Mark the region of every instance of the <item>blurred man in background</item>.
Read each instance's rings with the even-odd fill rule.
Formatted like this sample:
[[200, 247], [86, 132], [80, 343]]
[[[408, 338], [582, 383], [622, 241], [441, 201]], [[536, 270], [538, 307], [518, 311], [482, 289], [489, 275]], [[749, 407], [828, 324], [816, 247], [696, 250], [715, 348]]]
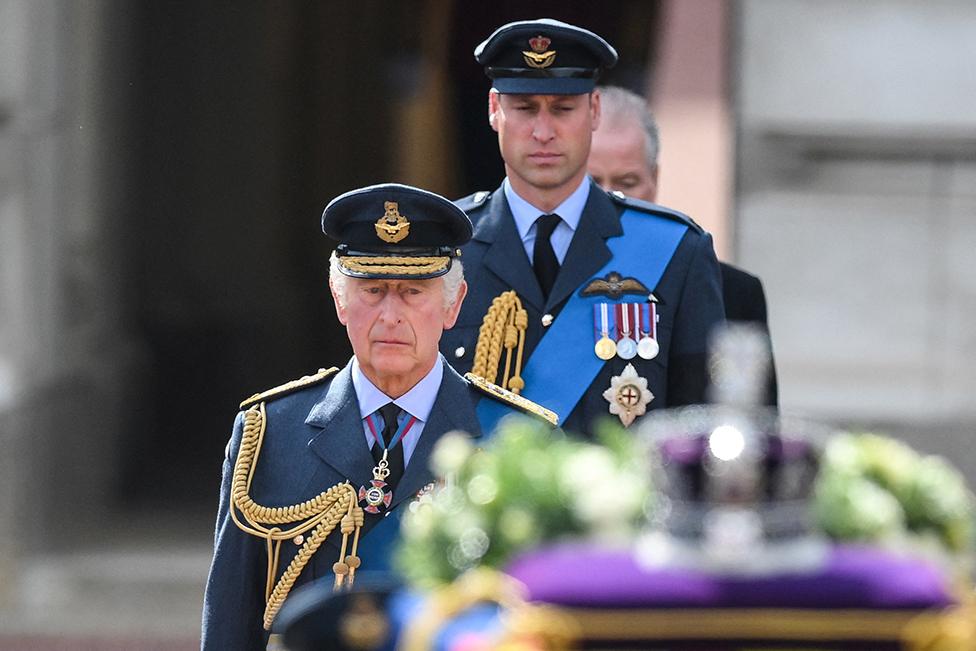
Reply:
[[[588, 162], [588, 171], [593, 180], [605, 190], [621, 192], [628, 196], [656, 204], [658, 185], [660, 143], [658, 126], [643, 97], [621, 87], [601, 86], [602, 114], [599, 128], [594, 132]], [[724, 262], [719, 262], [726, 320], [754, 323], [768, 332], [766, 300], [760, 278]], [[775, 368], [771, 362], [765, 402], [772, 406], [777, 406], [778, 396]]]

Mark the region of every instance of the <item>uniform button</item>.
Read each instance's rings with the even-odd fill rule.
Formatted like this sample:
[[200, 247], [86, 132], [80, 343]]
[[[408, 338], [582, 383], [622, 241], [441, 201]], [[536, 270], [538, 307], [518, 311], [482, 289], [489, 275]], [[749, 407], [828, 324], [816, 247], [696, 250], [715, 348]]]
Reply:
[[463, 346], [459, 346], [454, 352], [456, 358], [460, 358], [463, 357], [466, 351], [464, 347]]
[[298, 546], [302, 545], [304, 541], [304, 536], [300, 534], [297, 534], [293, 539], [294, 544]]
[[553, 323], [554, 317], [550, 314], [546, 314], [541, 317], [541, 322], [544, 327], [548, 327]]

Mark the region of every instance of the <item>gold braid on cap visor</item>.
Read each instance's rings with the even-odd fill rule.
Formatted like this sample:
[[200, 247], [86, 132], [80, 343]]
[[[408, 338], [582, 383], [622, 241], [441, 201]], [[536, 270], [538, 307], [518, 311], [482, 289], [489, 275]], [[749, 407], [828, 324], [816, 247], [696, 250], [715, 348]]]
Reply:
[[429, 257], [413, 256], [402, 256], [398, 257], [384, 256], [371, 257], [367, 256], [341, 256], [337, 259], [342, 266], [353, 272], [371, 274], [392, 274], [408, 276], [413, 275], [425, 275], [443, 271], [450, 265], [450, 256], [433, 256]]

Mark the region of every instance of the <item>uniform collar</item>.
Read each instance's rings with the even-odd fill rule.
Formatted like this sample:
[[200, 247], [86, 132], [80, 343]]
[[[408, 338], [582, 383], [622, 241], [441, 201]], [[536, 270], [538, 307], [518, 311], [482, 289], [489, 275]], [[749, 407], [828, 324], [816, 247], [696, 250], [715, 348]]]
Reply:
[[352, 380], [359, 405], [360, 417], [364, 419], [391, 401], [406, 412], [423, 422], [428, 420], [443, 378], [443, 360], [439, 354], [434, 366], [420, 381], [405, 394], [395, 399], [389, 397], [379, 389], [364, 375], [356, 358], [352, 361]]
[[[543, 212], [517, 194], [506, 177], [502, 186], [516, 225], [520, 238], [524, 241], [531, 227]], [[580, 184], [569, 197], [553, 210], [551, 214], [558, 214], [562, 219], [574, 232], [577, 228], [590, 191], [590, 177], [585, 175]]]

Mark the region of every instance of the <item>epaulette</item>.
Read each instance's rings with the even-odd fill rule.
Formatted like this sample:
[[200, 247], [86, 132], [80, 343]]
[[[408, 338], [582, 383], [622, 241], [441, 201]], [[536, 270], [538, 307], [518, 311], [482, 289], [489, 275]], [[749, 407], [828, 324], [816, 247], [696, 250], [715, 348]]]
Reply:
[[268, 390], [253, 395], [240, 403], [240, 409], [245, 409], [259, 402], [280, 398], [296, 391], [319, 383], [327, 379], [339, 370], [336, 366], [327, 369], [323, 368], [319, 369], [315, 374], [304, 376]]
[[558, 425], [559, 419], [557, 414], [536, 403], [488, 381], [481, 377], [468, 372], [464, 377], [477, 389], [483, 393], [516, 408], [522, 412], [537, 416], [545, 420], [554, 427]]
[[617, 190], [606, 193], [616, 203], [632, 209], [661, 216], [676, 221], [680, 222], [690, 227], [699, 233], [704, 233], [703, 228], [699, 225], [689, 216], [676, 210], [657, 204], [630, 197]]
[[487, 200], [491, 197], [492, 193], [488, 191], [479, 191], [455, 201], [453, 202], [462, 210], [466, 212], [479, 208], [484, 205]]

